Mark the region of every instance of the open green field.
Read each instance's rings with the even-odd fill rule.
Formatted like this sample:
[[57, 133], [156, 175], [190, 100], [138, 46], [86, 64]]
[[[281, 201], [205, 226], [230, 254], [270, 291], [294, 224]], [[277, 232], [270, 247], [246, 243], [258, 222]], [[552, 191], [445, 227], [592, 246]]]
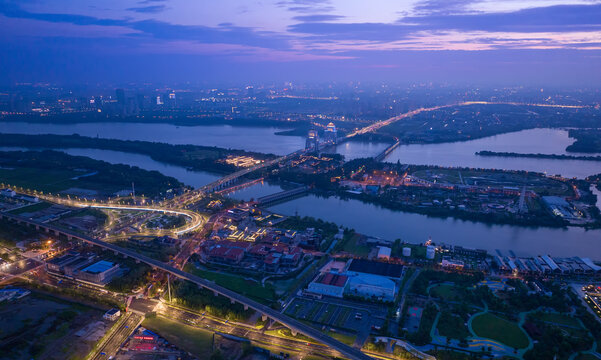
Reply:
[[435, 286], [431, 288], [429, 292], [432, 297], [439, 298], [446, 301], [460, 301], [463, 297], [460, 292], [460, 291], [456, 286], [448, 284], [441, 284]]
[[496, 340], [508, 346], [520, 349], [527, 347], [529, 343], [528, 338], [524, 331], [515, 323], [498, 317], [489, 313], [485, 313], [477, 316], [472, 320], [472, 328], [477, 336]]
[[212, 332], [186, 325], [160, 316], [152, 318], [146, 318], [141, 325], [157, 333], [181, 349], [191, 353], [202, 359], [208, 359], [212, 352]]
[[371, 249], [371, 247], [359, 243], [360, 239], [361, 239], [360, 235], [356, 234], [351, 234], [349, 235], [345, 235], [342, 246], [341, 250], [348, 253], [353, 254], [360, 257], [367, 257]]
[[579, 360], [600, 360], [600, 358], [594, 355], [590, 354], [581, 354], [574, 359]]
[[8, 211], [12, 214], [13, 214], [17, 215], [25, 213], [30, 213], [43, 210], [48, 208], [52, 206], [52, 204], [45, 202], [38, 202], [40, 203], [36, 203], [23, 207], [10, 211]]
[[215, 272], [199, 269], [189, 263], [184, 270], [208, 280], [213, 281], [219, 285], [241, 294], [245, 295], [260, 301], [267, 302], [275, 301], [276, 297], [273, 285], [267, 282], [265, 288], [258, 282], [245, 279], [243, 277], [229, 274]]
[[352, 346], [353, 345], [355, 341], [357, 336], [354, 334], [345, 334], [337, 332], [332, 331], [328, 331], [324, 333], [337, 340], [350, 346]]
[[447, 311], [443, 311], [441, 315], [437, 324], [437, 328], [440, 335], [450, 338], [460, 340], [466, 338], [470, 335], [469, 331], [463, 319], [459, 316], [453, 314]]
[[575, 318], [568, 315], [561, 314], [555, 313], [537, 313], [534, 317], [542, 321], [555, 324], [561, 326], [565, 326], [575, 328], [581, 328], [580, 322]]
[[32, 168], [15, 168], [13, 169], [0, 169], [0, 178], [3, 183], [31, 189], [41, 190], [47, 192], [59, 192], [73, 186], [73, 182], [72, 178], [85, 173], [70, 170], [48, 169], [43, 170]]

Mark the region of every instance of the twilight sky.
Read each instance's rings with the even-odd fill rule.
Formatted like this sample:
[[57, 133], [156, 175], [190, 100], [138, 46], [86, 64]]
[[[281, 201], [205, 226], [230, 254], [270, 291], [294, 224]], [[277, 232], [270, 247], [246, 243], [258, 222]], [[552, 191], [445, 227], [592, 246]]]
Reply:
[[305, 80], [376, 81], [416, 82], [426, 81], [483, 84], [564, 85], [599, 85], [601, 81], [601, 0], [267, 0], [253, 1], [231, 0], [0, 0], [0, 83], [7, 84], [24, 81], [49, 81], [62, 83], [147, 81], [152, 82], [168, 82]]

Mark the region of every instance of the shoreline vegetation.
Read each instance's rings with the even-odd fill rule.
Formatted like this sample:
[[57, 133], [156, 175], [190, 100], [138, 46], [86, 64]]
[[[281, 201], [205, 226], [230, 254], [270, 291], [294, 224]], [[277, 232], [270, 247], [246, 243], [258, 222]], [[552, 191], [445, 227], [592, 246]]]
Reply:
[[92, 191], [94, 195], [106, 195], [110, 196], [114, 193], [126, 189], [130, 189], [133, 182], [140, 194], [144, 194], [152, 197], [164, 193], [168, 190], [183, 188], [184, 184], [172, 177], [166, 176], [157, 171], [144, 170], [138, 167], [121, 164], [111, 164], [107, 162], [82, 156], [74, 156], [59, 151], [46, 150], [42, 151], [0, 151], [0, 182], [26, 188], [30, 188], [48, 192], [57, 192], [74, 190], [78, 192]]
[[483, 150], [475, 153], [475, 155], [479, 156], [496, 157], [503, 157], [526, 158], [553, 159], [556, 160], [569, 160], [592, 161], [601, 161], [601, 156], [582, 156], [570, 155], [556, 154], [526, 153], [504, 152], [499, 152]]
[[180, 166], [193, 170], [206, 171], [223, 174], [231, 173], [238, 170], [236, 166], [217, 161], [232, 155], [237, 156], [244, 155], [251, 156], [257, 159], [266, 160], [273, 159], [275, 155], [231, 149], [196, 145], [174, 145], [165, 143], [131, 140], [121, 140], [102, 138], [95, 138], [76, 135], [53, 135], [49, 134], [39, 135], [9, 134], [0, 133], [0, 145], [5, 146], [54, 149], [63, 148], [86, 148], [127, 152], [149, 156], [153, 160], [168, 164]]
[[566, 148], [566, 151], [570, 152], [589, 153], [601, 153], [601, 129], [569, 129], [569, 137], [577, 140]]

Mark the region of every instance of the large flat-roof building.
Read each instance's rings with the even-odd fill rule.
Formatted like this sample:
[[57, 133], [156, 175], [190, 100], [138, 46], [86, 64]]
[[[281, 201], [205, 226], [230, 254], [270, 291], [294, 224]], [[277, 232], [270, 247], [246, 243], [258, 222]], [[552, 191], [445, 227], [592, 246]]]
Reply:
[[383, 262], [373, 261], [362, 259], [352, 259], [349, 264], [347, 268], [347, 273], [352, 274], [365, 274], [376, 275], [389, 278], [392, 280], [399, 280], [402, 276], [403, 270], [403, 266], [399, 264], [395, 264]]
[[394, 301], [398, 290], [398, 283], [402, 276], [404, 266], [397, 264], [361, 259], [353, 259], [349, 261], [345, 274], [349, 277], [349, 281], [346, 293], [355, 296], [360, 296], [366, 298], [373, 298], [386, 301]]
[[96, 284], [103, 285], [111, 281], [118, 273], [120, 268], [119, 264], [118, 264], [103, 260], [101, 260], [80, 270], [76, 273], [76, 277], [81, 280], [91, 282]]
[[350, 277], [347, 294], [348, 293], [354, 296], [360, 296], [366, 298], [373, 298], [386, 301], [394, 301], [397, 293], [397, 283], [389, 278], [379, 275], [363, 274], [364, 273]]
[[320, 274], [314, 281], [309, 284], [308, 289], [309, 292], [317, 294], [335, 297], [342, 298], [347, 285], [349, 280], [348, 276], [331, 273], [326, 273], [324, 274]]

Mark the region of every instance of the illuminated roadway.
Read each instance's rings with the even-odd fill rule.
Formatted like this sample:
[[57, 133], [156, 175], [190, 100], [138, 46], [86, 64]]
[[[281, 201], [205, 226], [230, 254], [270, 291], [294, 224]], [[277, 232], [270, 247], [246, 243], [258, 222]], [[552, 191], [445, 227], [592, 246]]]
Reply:
[[421, 108], [410, 111], [385, 120], [380, 121], [355, 131], [346, 136], [346, 139], [359, 135], [375, 131], [381, 128], [403, 119], [425, 112], [456, 106], [483, 105], [503, 105], [526, 106], [543, 107], [560, 108], [577, 109], [586, 108], [590, 106], [572, 105], [540, 104], [534, 103], [499, 102], [474, 101], [465, 102], [443, 105], [427, 108]]
[[47, 229], [56, 233], [66, 235], [68, 238], [80, 240], [126, 256], [147, 264], [153, 268], [162, 270], [171, 274], [181, 279], [189, 281], [201, 287], [212, 291], [217, 295], [221, 295], [252, 309], [280, 323], [294, 331], [299, 332], [337, 351], [348, 359], [355, 360], [367, 360], [372, 358], [359, 350], [334, 339], [318, 330], [288, 316], [283, 314], [276, 310], [216, 284], [210, 281], [178, 269], [172, 266], [124, 248], [84, 235], [73, 232], [51, 225], [42, 223], [10, 214], [4, 213], [0, 213], [0, 218], [5, 218], [27, 223], [34, 226]]

